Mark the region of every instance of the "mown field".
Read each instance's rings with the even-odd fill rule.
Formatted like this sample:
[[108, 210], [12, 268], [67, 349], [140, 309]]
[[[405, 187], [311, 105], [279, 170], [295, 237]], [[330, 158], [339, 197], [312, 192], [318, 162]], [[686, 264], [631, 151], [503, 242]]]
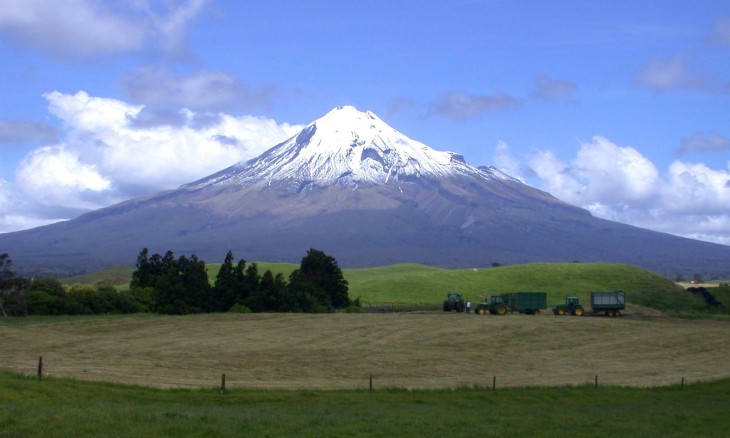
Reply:
[[251, 390], [234, 389], [223, 395], [211, 388], [194, 390], [163, 390], [61, 379], [34, 380], [0, 372], [0, 437], [19, 437], [117, 436], [122, 437], [218, 436], [387, 437], [487, 437], [496, 436], [525, 437], [604, 436], [639, 437], [725, 437], [730, 427], [727, 407], [730, 403], [730, 384], [728, 380], [681, 387], [654, 388], [582, 387], [539, 388], [432, 390], [319, 391]]
[[727, 340], [730, 329], [727, 319], [705, 320], [667, 318], [650, 309], [630, 308], [624, 318], [555, 316], [551, 314], [486, 316], [438, 312], [382, 314], [205, 314], [185, 316], [130, 315], [126, 316], [0, 318], [3, 352], [0, 364], [3, 369], [32, 375], [41, 355], [47, 375], [158, 387], [208, 387], [216, 385], [224, 372], [230, 387], [273, 389], [362, 389], [368, 387], [370, 374], [376, 387], [424, 389], [490, 386], [495, 375], [498, 387], [573, 385], [593, 383], [595, 376], [605, 385], [653, 386], [679, 383], [683, 376], [688, 382], [730, 378], [730, 344]]

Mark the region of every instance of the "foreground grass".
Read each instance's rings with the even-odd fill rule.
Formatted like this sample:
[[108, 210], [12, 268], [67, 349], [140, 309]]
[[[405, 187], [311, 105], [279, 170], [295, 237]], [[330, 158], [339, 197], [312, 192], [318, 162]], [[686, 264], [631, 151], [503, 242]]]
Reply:
[[387, 390], [363, 391], [295, 391], [231, 390], [222, 396], [216, 389], [198, 390], [162, 390], [60, 379], [37, 380], [8, 373], [0, 373], [0, 437], [113, 436], [263, 436], [405, 436], [534, 436], [559, 437], [567, 436], [680, 437], [690, 436], [725, 437], [730, 429], [727, 407], [730, 403], [730, 380], [667, 388], [573, 387], [539, 388], [430, 390], [426, 391]]

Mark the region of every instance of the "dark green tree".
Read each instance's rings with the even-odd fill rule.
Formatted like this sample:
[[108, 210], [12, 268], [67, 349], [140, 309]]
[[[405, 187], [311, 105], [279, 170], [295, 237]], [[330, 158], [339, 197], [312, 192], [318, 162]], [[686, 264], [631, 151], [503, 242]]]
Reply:
[[[237, 271], [233, 264], [234, 257], [232, 251], [229, 250], [217, 275], [214, 286], [212, 290], [212, 296], [209, 308], [212, 311], [224, 312], [229, 310], [240, 298], [241, 282], [241, 278], [237, 275]], [[245, 266], [245, 261], [241, 261], [243, 262]]]
[[[302, 260], [299, 269], [292, 272], [289, 283], [290, 291], [302, 305], [313, 299], [319, 307], [339, 309], [348, 307], [350, 303], [348, 292], [348, 283], [345, 279], [335, 259], [321, 251], [311, 248]], [[312, 310], [302, 308], [306, 311]]]
[[12, 260], [6, 252], [0, 255], [0, 314], [7, 317], [9, 314], [15, 316], [28, 316], [28, 303], [31, 280], [24, 278], [15, 276], [12, 270]]
[[189, 258], [182, 256], [179, 258], [177, 263], [182, 285], [182, 298], [191, 309], [191, 312], [196, 313], [201, 312], [210, 307], [211, 287], [208, 278], [205, 262], [194, 254]]

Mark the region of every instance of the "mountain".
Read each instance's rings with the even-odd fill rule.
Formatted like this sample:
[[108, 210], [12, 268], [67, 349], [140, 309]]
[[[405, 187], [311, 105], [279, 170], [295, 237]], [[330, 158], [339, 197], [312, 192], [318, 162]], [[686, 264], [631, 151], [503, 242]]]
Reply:
[[172, 250], [177, 254], [196, 254], [208, 262], [221, 261], [230, 248], [236, 257], [254, 260], [298, 262], [311, 246], [326, 251], [347, 268], [413, 262], [446, 267], [480, 267], [536, 261], [607, 261], [638, 265], [668, 276], [726, 273], [730, 264], [730, 247], [676, 237], [592, 217], [588, 211], [567, 204], [491, 167], [474, 167], [457, 154], [435, 150], [398, 132], [372, 113], [340, 106], [306, 126], [300, 133], [259, 156], [173, 190], [131, 200], [82, 215], [75, 219], [34, 229], [0, 235], [0, 251], [9, 253], [19, 271], [54, 274], [75, 273], [121, 264], [133, 264], [143, 246], [156, 253]]

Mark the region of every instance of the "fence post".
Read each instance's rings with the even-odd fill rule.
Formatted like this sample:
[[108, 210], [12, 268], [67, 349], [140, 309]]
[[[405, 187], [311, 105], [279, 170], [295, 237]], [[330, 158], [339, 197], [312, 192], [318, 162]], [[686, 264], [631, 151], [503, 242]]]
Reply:
[[220, 389], [220, 393], [223, 394], [225, 393], [225, 374], [224, 372], [221, 376], [221, 382]]
[[373, 378], [372, 374], [370, 374], [369, 379], [369, 392], [372, 392], [373, 390]]
[[598, 386], [598, 377], [596, 374], [595, 379], [594, 389], [595, 387], [597, 390]]
[[682, 376], [681, 380], [681, 384], [680, 389], [683, 389], [684, 387], [684, 377]]
[[492, 389], [492, 390], [496, 390], [496, 376], [493, 376]]
[[37, 370], [37, 377], [39, 381], [42, 380], [42, 375], [43, 367], [42, 356], [40, 356], [39, 359]]

